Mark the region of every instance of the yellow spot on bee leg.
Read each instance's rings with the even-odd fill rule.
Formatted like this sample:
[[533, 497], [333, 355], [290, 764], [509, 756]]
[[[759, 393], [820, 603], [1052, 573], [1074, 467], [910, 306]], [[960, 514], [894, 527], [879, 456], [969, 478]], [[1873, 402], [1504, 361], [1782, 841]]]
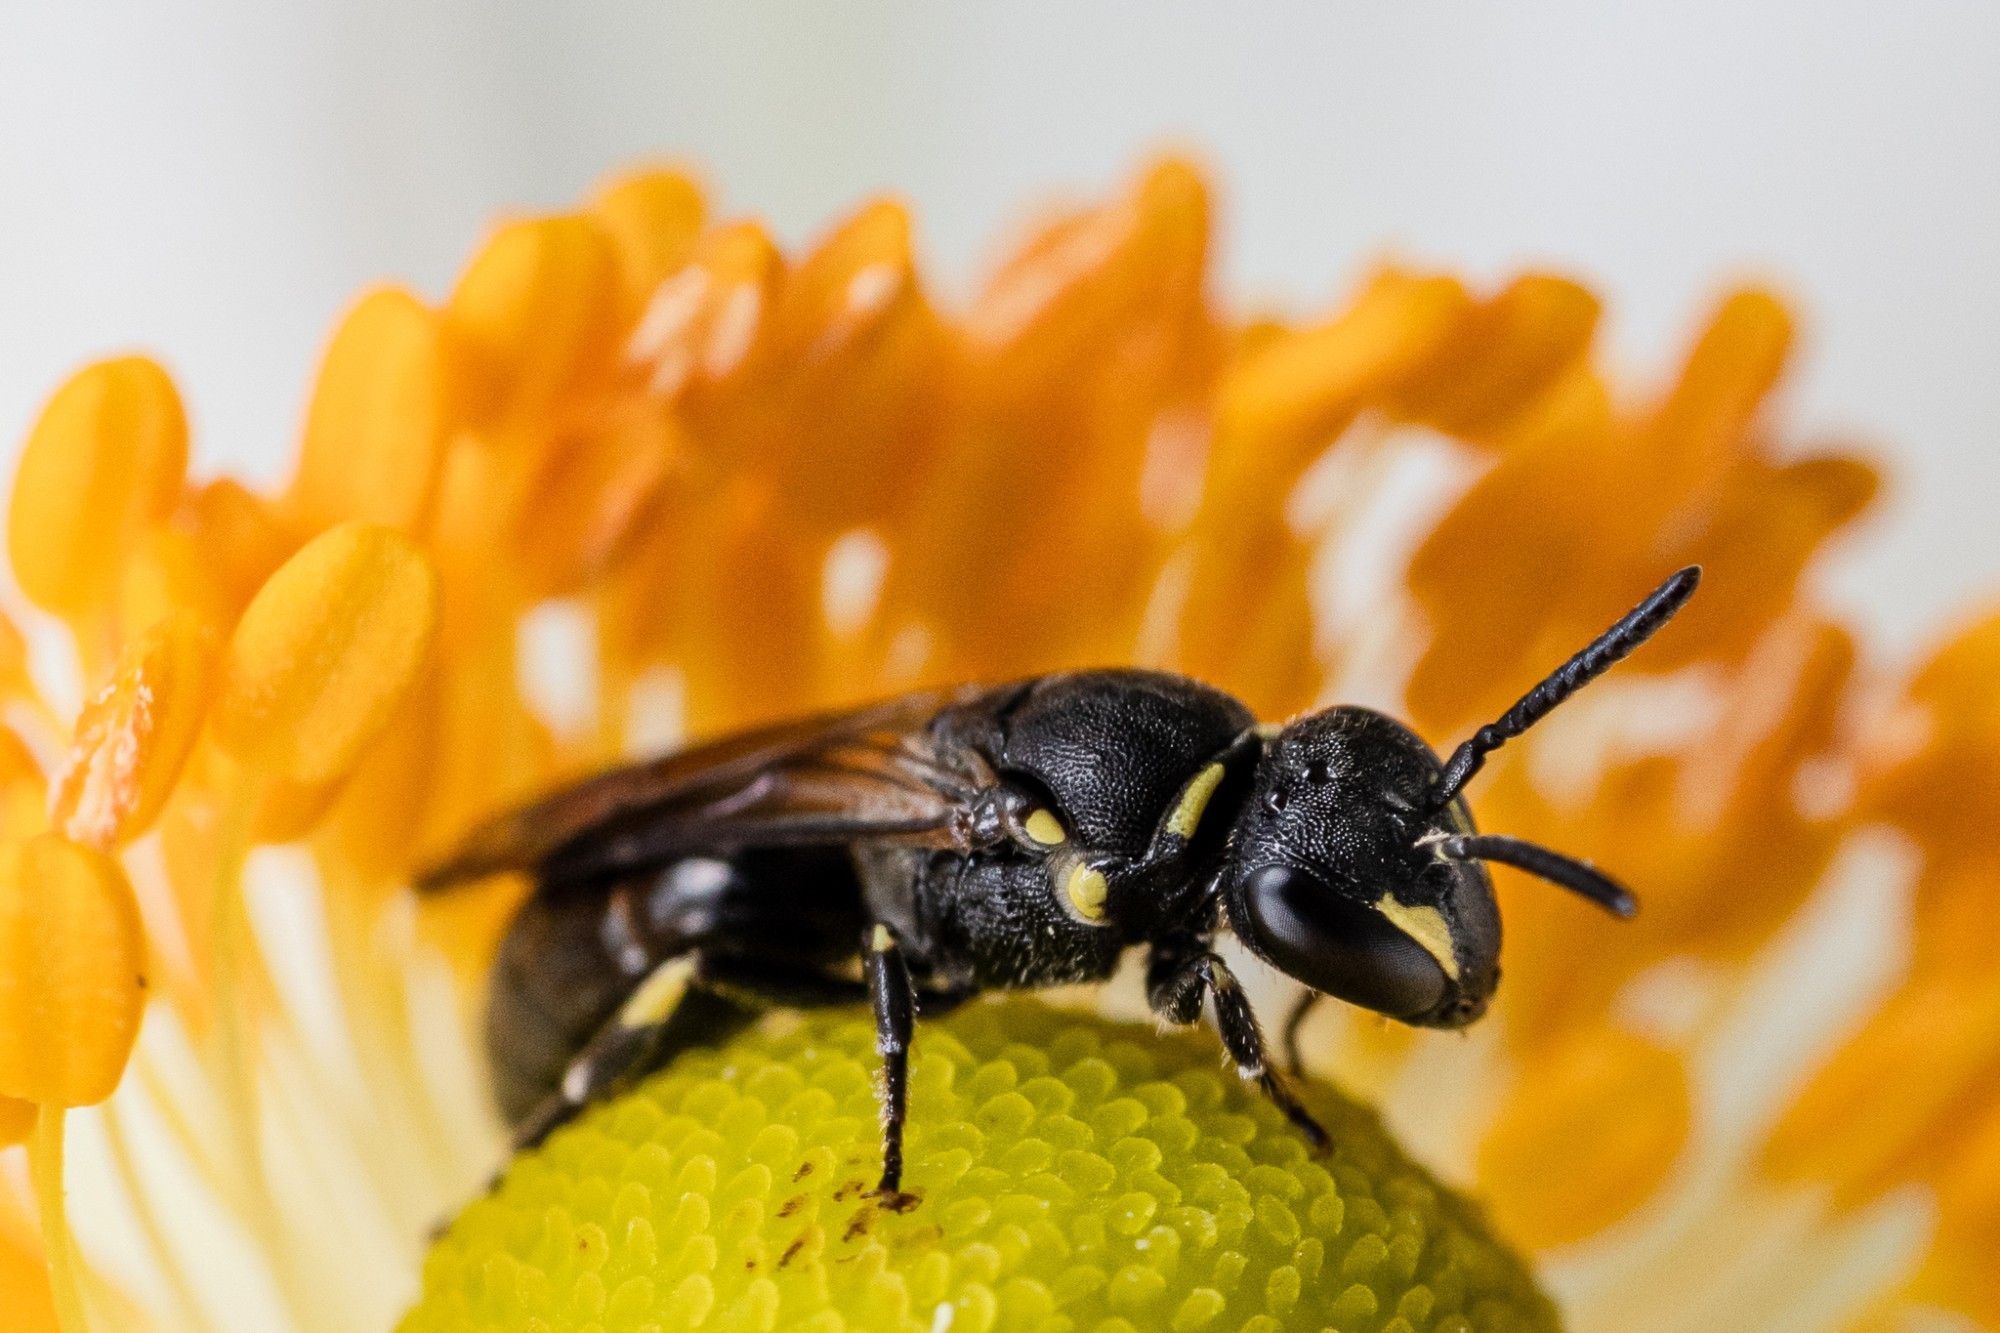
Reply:
[[1084, 862], [1078, 862], [1067, 874], [1065, 886], [1069, 901], [1079, 916], [1090, 922], [1101, 921], [1105, 915], [1105, 904], [1108, 894], [1108, 883], [1102, 872]]
[[1191, 841], [1208, 804], [1225, 773], [1223, 765], [1219, 763], [1210, 763], [1189, 782], [1167, 823], [1167, 831], [1186, 841]]
[[1023, 826], [1029, 837], [1039, 844], [1045, 846], [1059, 846], [1067, 840], [1067, 834], [1058, 819], [1047, 809], [1037, 808], [1028, 815]]
[[650, 1027], [664, 1023], [677, 1007], [694, 978], [696, 966], [691, 958], [676, 958], [657, 966], [625, 1001], [619, 1012], [619, 1024], [626, 1029]]
[[1386, 893], [1374, 906], [1400, 930], [1416, 942], [1437, 961], [1448, 977], [1455, 982], [1459, 979], [1460, 971], [1450, 928], [1437, 908], [1428, 905], [1412, 906], [1401, 903]]
[[875, 953], [886, 953], [895, 949], [896, 943], [893, 934], [886, 925], [876, 924], [872, 929], [869, 948]]

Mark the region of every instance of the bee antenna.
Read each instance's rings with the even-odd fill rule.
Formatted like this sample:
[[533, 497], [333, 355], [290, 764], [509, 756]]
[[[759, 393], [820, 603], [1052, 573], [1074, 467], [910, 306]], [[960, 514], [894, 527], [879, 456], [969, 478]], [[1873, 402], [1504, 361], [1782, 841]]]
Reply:
[[1509, 865], [1582, 896], [1622, 919], [1631, 919], [1639, 909], [1637, 901], [1630, 891], [1592, 866], [1530, 842], [1504, 835], [1451, 835], [1437, 840], [1434, 845], [1440, 854], [1452, 860], [1474, 859]]
[[1523, 733], [1584, 686], [1639, 647], [1667, 623], [1691, 597], [1699, 583], [1702, 568], [1692, 564], [1678, 571], [1600, 636], [1541, 681], [1494, 722], [1481, 728], [1456, 749], [1444, 767], [1432, 794], [1433, 809], [1443, 809], [1481, 768], [1487, 755]]

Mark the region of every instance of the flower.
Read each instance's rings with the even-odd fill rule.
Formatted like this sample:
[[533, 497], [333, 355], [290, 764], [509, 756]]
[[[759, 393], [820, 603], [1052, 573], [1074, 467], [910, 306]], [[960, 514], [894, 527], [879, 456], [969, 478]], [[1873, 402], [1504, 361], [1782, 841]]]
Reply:
[[772, 1321], [826, 1330], [1096, 1328], [1112, 1333], [1306, 1325], [1554, 1329], [1556, 1313], [1516, 1260], [1486, 1234], [1476, 1216], [1407, 1161], [1368, 1112], [1329, 1093], [1317, 1100], [1338, 1148], [1318, 1161], [1270, 1102], [1218, 1067], [1209, 1046], [1018, 1002], [978, 1006], [928, 1026], [913, 1085], [932, 1109], [909, 1142], [924, 1202], [901, 1212], [875, 1205], [855, 1164], [876, 1152], [873, 1026], [865, 1017], [819, 1015], [688, 1057], [604, 1114], [591, 1116], [520, 1162], [494, 1194], [472, 1205], [429, 1257], [424, 1294], [402, 1333], [564, 1324], [670, 1328]]
[[1335, 697], [1401, 711], [1440, 746], [1491, 715], [1677, 564], [1705, 563], [1704, 594], [1655, 644], [1493, 763], [1472, 796], [1482, 822], [1593, 856], [1638, 886], [1647, 910], [1627, 927], [1502, 874], [1507, 976], [1493, 1014], [1462, 1040], [1327, 1011], [1306, 1032], [1317, 1069], [1373, 1103], [1420, 1160], [1481, 1202], [1582, 1328], [1895, 1326], [1929, 1313], [2000, 1323], [2000, 989], [1985, 963], [2000, 785], [2000, 620], [1974, 623], [1904, 681], [1818, 598], [1815, 561], [1870, 505], [1877, 473], [1852, 452], [1791, 442], [1765, 405], [1793, 340], [1785, 305], [1757, 289], [1728, 294], [1663, 384], [1612, 383], [1596, 345], [1594, 296], [1560, 274], [1524, 273], [1491, 289], [1385, 262], [1321, 317], [1245, 319], [1209, 288], [1209, 189], [1196, 167], [1165, 160], [1113, 198], [1046, 221], [962, 310], [932, 297], [901, 205], [873, 201], [795, 257], [752, 222], [715, 222], [696, 182], [665, 168], [619, 179], [576, 211], [498, 227], [440, 303], [391, 286], [365, 294], [336, 327], [308, 402], [297, 468], [279, 494], [187, 476], [187, 419], [170, 375], [140, 356], [90, 365], [57, 391], [26, 440], [9, 512], [8, 549], [32, 639], [69, 638], [73, 674], [0, 622], [0, 1142], [30, 1141], [0, 1172], [0, 1305], [39, 1326], [348, 1328], [387, 1326], [415, 1299], [426, 1233], [502, 1156], [468, 1032], [484, 961], [522, 886], [506, 881], [419, 902], [407, 879], [480, 816], [573, 773], [677, 739], [934, 683], [1121, 661], [1205, 677], [1274, 719]]

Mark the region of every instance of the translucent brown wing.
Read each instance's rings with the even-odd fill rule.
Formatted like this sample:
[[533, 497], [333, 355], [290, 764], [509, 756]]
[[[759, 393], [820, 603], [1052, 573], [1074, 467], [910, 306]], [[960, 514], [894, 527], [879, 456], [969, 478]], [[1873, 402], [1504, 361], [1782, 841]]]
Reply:
[[417, 877], [418, 888], [429, 891], [505, 871], [532, 870], [544, 886], [596, 880], [664, 863], [679, 856], [760, 846], [795, 846], [893, 840], [916, 845], [952, 846], [957, 814], [981, 776], [935, 754], [926, 727], [942, 708], [977, 697], [981, 690], [910, 695], [843, 713], [815, 717], [728, 736], [669, 755], [602, 773], [476, 828], [453, 854]]

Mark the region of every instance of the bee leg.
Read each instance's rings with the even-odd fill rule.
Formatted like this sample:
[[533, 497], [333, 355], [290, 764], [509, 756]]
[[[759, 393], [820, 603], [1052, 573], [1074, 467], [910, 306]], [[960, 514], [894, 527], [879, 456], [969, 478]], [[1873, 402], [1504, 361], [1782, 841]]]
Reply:
[[1321, 992], [1307, 988], [1302, 993], [1288, 1014], [1283, 1029], [1283, 1040], [1289, 1072], [1293, 1078], [1302, 1078], [1305, 1072], [1300, 1040], [1303, 1027], [1310, 1014], [1325, 997]]
[[873, 1197], [894, 1211], [903, 1211], [915, 1204], [917, 1198], [902, 1191], [904, 1129], [907, 1116], [909, 1052], [915, 1021], [915, 990], [907, 964], [891, 929], [879, 923], [870, 929], [863, 941], [864, 970], [875, 1017], [877, 1050], [883, 1065], [879, 1092], [883, 1150], [883, 1171]]
[[1289, 1084], [1271, 1067], [1264, 1037], [1247, 997], [1222, 959], [1205, 948], [1190, 949], [1156, 949], [1148, 970], [1148, 998], [1153, 1011], [1165, 1021], [1185, 1026], [1199, 1020], [1204, 998], [1213, 996], [1218, 1033], [1240, 1076], [1255, 1083], [1318, 1150], [1330, 1142], [1325, 1131], [1297, 1099]]
[[635, 1073], [644, 1070], [657, 1055], [666, 1027], [691, 986], [698, 984], [701, 962], [699, 954], [686, 954], [660, 963], [648, 974], [568, 1065], [558, 1087], [514, 1127], [513, 1148], [516, 1154], [537, 1146], [556, 1130]]

